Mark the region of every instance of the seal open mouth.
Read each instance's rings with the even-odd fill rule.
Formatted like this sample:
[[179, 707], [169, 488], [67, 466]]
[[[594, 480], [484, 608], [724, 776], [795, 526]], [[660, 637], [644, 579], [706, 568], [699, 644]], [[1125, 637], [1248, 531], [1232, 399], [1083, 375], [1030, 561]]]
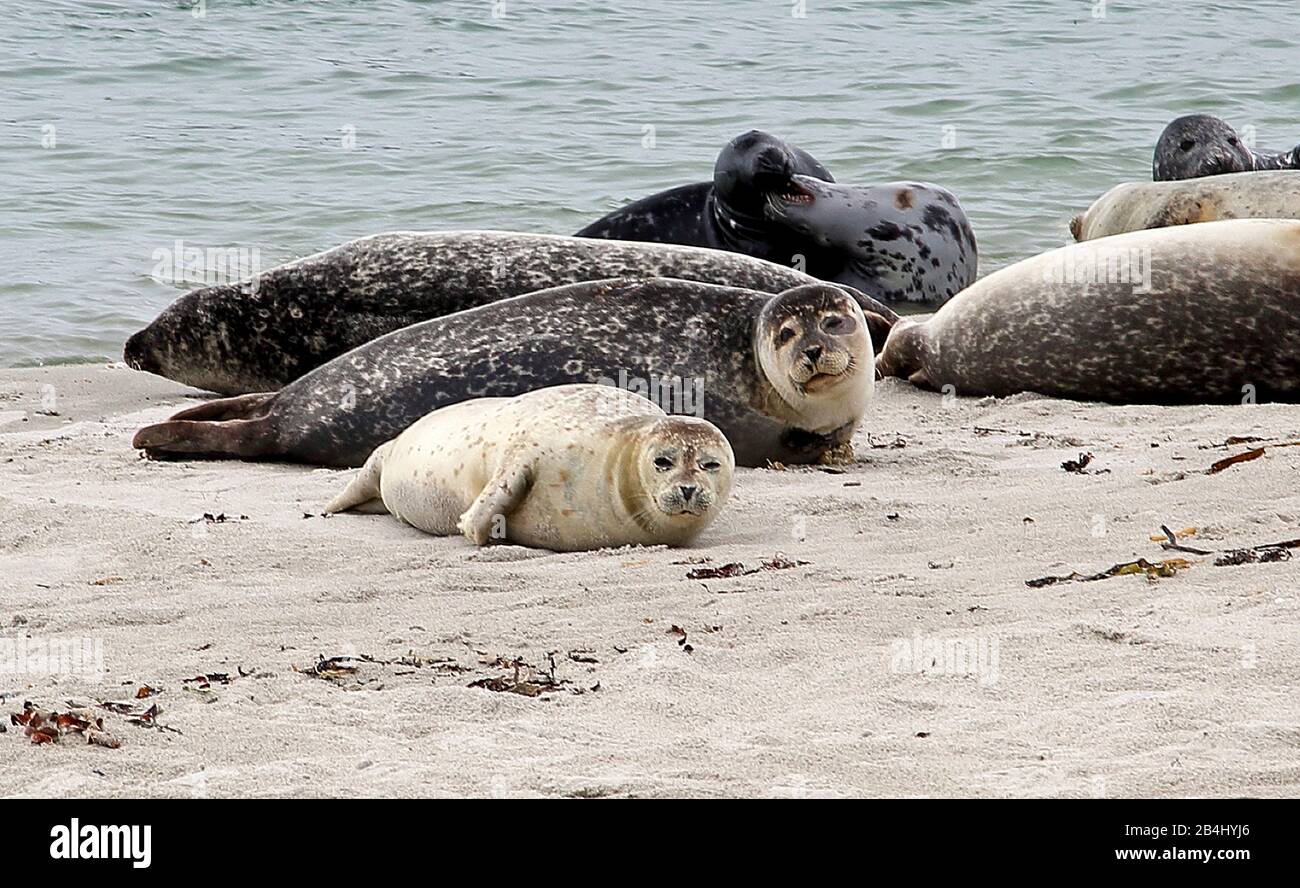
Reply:
[[796, 205], [807, 205], [814, 202], [815, 195], [792, 178], [777, 195], [785, 204]]
[[816, 201], [815, 194], [797, 181], [798, 177], [794, 176], [786, 179], [783, 183], [767, 192], [766, 199], [766, 212], [769, 218], [780, 220], [790, 223], [794, 222], [787, 210], [797, 207], [809, 207]]

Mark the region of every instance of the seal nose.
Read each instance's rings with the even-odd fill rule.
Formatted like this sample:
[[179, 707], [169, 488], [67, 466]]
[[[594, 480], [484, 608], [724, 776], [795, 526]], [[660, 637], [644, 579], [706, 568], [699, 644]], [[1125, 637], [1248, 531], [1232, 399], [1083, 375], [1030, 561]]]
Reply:
[[148, 330], [143, 330], [131, 336], [126, 342], [123, 353], [124, 361], [127, 365], [134, 369], [147, 372], [155, 372], [160, 369], [155, 352], [151, 347], [147, 336]]
[[694, 485], [680, 485], [679, 489], [686, 503], [690, 503], [690, 502], [697, 491], [698, 487]]
[[819, 345], [807, 348], [804, 353], [812, 365], [816, 366], [823, 352], [823, 347]]

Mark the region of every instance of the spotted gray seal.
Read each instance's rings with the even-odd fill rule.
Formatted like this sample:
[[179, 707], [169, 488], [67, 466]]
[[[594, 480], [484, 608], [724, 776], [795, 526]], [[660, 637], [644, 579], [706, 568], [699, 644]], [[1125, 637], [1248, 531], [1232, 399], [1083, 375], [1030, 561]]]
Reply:
[[940, 304], [975, 281], [978, 269], [978, 251], [973, 229], [955, 194], [940, 186], [926, 183], [896, 182], [870, 186], [835, 184], [797, 175], [792, 177], [795, 187], [769, 195], [768, 214], [843, 257], [843, 268], [830, 274], [826, 279], [847, 284], [889, 302]]
[[1300, 218], [1300, 171], [1271, 170], [1228, 174], [1195, 179], [1157, 182], [1131, 182], [1118, 185], [1106, 192], [1085, 211], [1070, 222], [1070, 229], [1076, 240], [1081, 241], [1132, 231], [1237, 218]]
[[[130, 366], [221, 394], [238, 394], [278, 389], [328, 361], [374, 339], [411, 324], [526, 293], [574, 282], [622, 277], [663, 276], [775, 293], [817, 280], [796, 270], [746, 256], [699, 248], [493, 231], [399, 232], [369, 236], [269, 270], [246, 282], [197, 289], [179, 298], [125, 345], [125, 360]], [[897, 316], [890, 309], [864, 294], [855, 293], [879, 345]]]
[[733, 451], [720, 431], [702, 418], [670, 416], [648, 399], [611, 386], [564, 384], [512, 397], [475, 399], [437, 409], [373, 452], [355, 479], [325, 508], [330, 514], [376, 504], [407, 524], [436, 535], [461, 533], [478, 546], [496, 540], [563, 552], [630, 545], [687, 545], [717, 516], [730, 493], [734, 467]]
[[1153, 156], [1152, 175], [1155, 181], [1179, 180], [1232, 173], [1274, 169], [1300, 169], [1300, 146], [1284, 152], [1258, 152], [1251, 149], [1232, 126], [1220, 118], [1205, 114], [1193, 114], [1179, 117], [1167, 125], [1158, 140]]
[[876, 364], [883, 375], [907, 377], [918, 385], [962, 395], [1005, 395], [1028, 390], [1054, 396], [1121, 403], [1202, 403], [1300, 399], [1300, 222], [1289, 220], [1230, 220], [1133, 232], [1064, 247], [1009, 266], [978, 281], [924, 322], [899, 321]]
[[433, 409], [473, 398], [514, 395], [551, 385], [602, 382], [644, 392], [674, 413], [693, 413], [714, 423], [728, 437], [739, 465], [810, 462], [847, 443], [866, 408], [874, 387], [873, 350], [864, 315], [855, 299], [838, 286], [820, 283], [797, 287], [774, 296], [755, 291], [669, 279], [588, 282], [545, 290], [406, 327], [345, 354], [274, 393], [254, 394], [202, 404], [137, 433], [133, 445], [156, 456], [180, 454], [288, 460], [335, 466], [358, 466], [378, 447]]

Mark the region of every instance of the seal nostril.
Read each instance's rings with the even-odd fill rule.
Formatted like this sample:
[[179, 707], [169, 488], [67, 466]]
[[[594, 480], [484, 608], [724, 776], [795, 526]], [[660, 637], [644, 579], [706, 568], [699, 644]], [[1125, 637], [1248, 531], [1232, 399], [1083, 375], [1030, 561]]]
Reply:
[[124, 346], [123, 355], [124, 362], [133, 369], [149, 372], [156, 372], [158, 366], [145, 335], [147, 331], [140, 331], [129, 338]]
[[813, 346], [805, 350], [805, 355], [812, 364], [816, 365], [823, 352], [823, 348], [820, 346]]
[[696, 492], [698, 488], [693, 485], [681, 485], [679, 488], [685, 501], [689, 503]]

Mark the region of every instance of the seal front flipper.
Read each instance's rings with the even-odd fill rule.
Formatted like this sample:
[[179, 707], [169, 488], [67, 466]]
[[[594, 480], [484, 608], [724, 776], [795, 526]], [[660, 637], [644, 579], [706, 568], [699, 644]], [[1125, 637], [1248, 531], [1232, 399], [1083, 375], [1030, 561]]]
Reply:
[[247, 457], [263, 456], [272, 452], [267, 416], [269, 403], [276, 393], [251, 394], [215, 400], [178, 412], [168, 421], [139, 429], [131, 445], [155, 458], [164, 458], [169, 454]]
[[497, 526], [504, 527], [510, 513], [514, 511], [525, 498], [532, 483], [532, 470], [527, 462], [518, 459], [505, 463], [497, 470], [470, 507], [460, 517], [457, 527], [470, 541], [479, 546], [486, 545]]
[[824, 434], [791, 427], [782, 434], [781, 444], [788, 452], [792, 460], [802, 464], [822, 464], [848, 462], [853, 460], [852, 436], [858, 424], [856, 420]]
[[325, 512], [331, 514], [352, 510], [372, 514], [384, 514], [389, 511], [383, 502], [380, 485], [385, 457], [392, 446], [392, 441], [377, 448], [367, 460], [364, 466], [343, 492], [333, 499], [325, 508]]

